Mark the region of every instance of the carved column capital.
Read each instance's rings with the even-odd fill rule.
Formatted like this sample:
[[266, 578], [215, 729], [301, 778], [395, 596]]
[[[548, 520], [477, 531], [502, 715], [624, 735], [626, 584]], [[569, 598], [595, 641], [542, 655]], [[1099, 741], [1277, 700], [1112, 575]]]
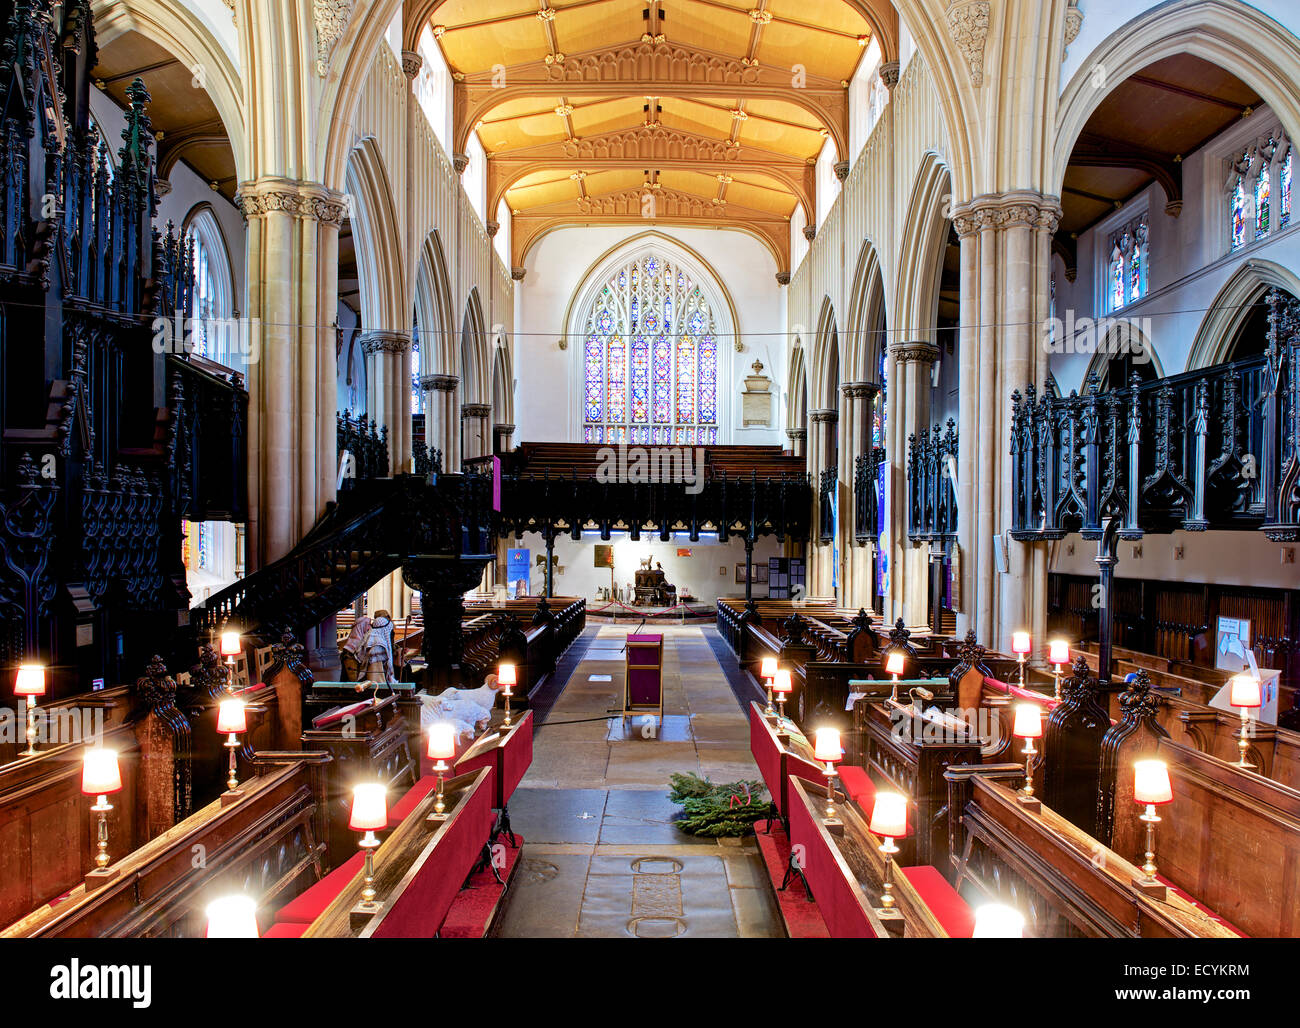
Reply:
[[409, 350], [411, 345], [411, 333], [391, 330], [371, 330], [362, 333], [359, 339], [363, 354], [369, 355], [380, 353], [406, 354]]
[[840, 387], [842, 394], [849, 398], [859, 399], [863, 398], [872, 399], [879, 393], [881, 387], [877, 383], [865, 381], [844, 383]]
[[786, 432], [787, 437], [792, 441], [801, 441], [806, 439], [807, 435], [807, 429], [787, 429]]
[[430, 391], [449, 393], [454, 392], [460, 381], [459, 377], [453, 375], [437, 374], [431, 374], [420, 377], [420, 388]]
[[816, 225], [805, 225], [802, 231], [803, 231], [804, 238], [810, 242], [815, 238], [817, 230]]
[[485, 419], [489, 417], [491, 413], [491, 408], [490, 404], [473, 403], [461, 405], [461, 416], [463, 420], [468, 419]]
[[469, 160], [468, 154], [461, 153], [455, 153], [452, 158], [453, 167], [458, 175], [462, 174], [468, 166]]
[[851, 166], [848, 160], [836, 162], [833, 167], [834, 173], [838, 181], [843, 182], [848, 178]]
[[913, 363], [932, 364], [940, 358], [940, 352], [938, 346], [922, 341], [905, 341], [891, 345], [889, 351], [898, 364]]
[[789, 286], [791, 279], [791, 272], [788, 270], [777, 271], [775, 276], [778, 286]]
[[894, 60], [881, 63], [879, 70], [879, 75], [884, 85], [891, 91], [897, 86], [899, 79], [901, 66], [899, 61]]
[[519, 282], [524, 280], [526, 273], [526, 268], [521, 266], [512, 266], [510, 270], [511, 278], [514, 281]]
[[1050, 233], [1055, 231], [1062, 213], [1059, 198], [1028, 190], [1016, 190], [998, 194], [985, 194], [953, 208], [952, 224], [960, 237], [982, 230], [998, 230], [1018, 226], [1040, 228]]
[[262, 217], [274, 212], [284, 212], [296, 217], [313, 219], [322, 223], [338, 225], [350, 214], [345, 196], [320, 184], [270, 176], [240, 184], [234, 202], [245, 218]]
[[409, 80], [413, 80], [419, 73], [423, 65], [423, 57], [419, 52], [404, 50], [401, 53], [401, 60], [403, 73]]
[[489, 238], [495, 238], [500, 229], [500, 223], [494, 220], [491, 220], [485, 223], [485, 229]]
[[839, 416], [838, 410], [831, 408], [812, 410], [809, 414], [809, 419], [816, 424], [832, 424], [838, 422]]

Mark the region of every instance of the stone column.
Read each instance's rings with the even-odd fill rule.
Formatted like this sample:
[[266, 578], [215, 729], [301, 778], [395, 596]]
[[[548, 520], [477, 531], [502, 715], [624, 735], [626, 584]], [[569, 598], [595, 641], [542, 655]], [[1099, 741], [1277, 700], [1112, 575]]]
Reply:
[[809, 412], [809, 419], [812, 425], [809, 455], [809, 466], [812, 472], [812, 484], [815, 496], [813, 530], [814, 543], [808, 564], [809, 592], [822, 597], [832, 595], [834, 543], [823, 544], [819, 541], [821, 516], [820, 483], [822, 471], [839, 468], [833, 457], [837, 435], [839, 412], [834, 408], [825, 408]]
[[786, 434], [790, 442], [790, 447], [792, 455], [798, 457], [804, 455], [807, 433], [806, 429], [787, 429]]
[[457, 408], [459, 377], [450, 375], [435, 374], [422, 377], [420, 384], [426, 392], [425, 402], [426, 412], [426, 445], [440, 450], [443, 456], [442, 469], [450, 473], [460, 468], [460, 420]]
[[896, 542], [894, 549], [898, 557], [894, 566], [899, 614], [910, 625], [922, 625], [927, 621], [928, 601], [928, 545], [914, 546], [907, 540], [907, 490], [906, 469], [910, 438], [928, 432], [932, 367], [939, 357], [938, 347], [922, 340], [895, 343], [890, 350], [897, 372], [896, 383], [891, 383], [892, 411], [898, 433], [893, 437], [898, 448], [891, 454], [892, 476], [897, 484], [891, 526]]
[[516, 426], [512, 424], [494, 424], [493, 429], [493, 453], [508, 452], [511, 448], [511, 442]]
[[953, 222], [961, 242], [961, 413], [959, 465], [959, 541], [962, 551], [962, 606], [966, 616], [959, 620], [959, 629], [973, 626], [981, 643], [1006, 650], [1013, 630], [1029, 627], [1038, 646], [1044, 643], [1046, 620], [1046, 544], [1023, 544], [1008, 540], [1008, 575], [996, 575], [993, 550], [1012, 521], [1012, 476], [1007, 454], [1010, 436], [1010, 393], [1032, 382], [1041, 392], [1047, 371], [1041, 324], [1047, 313], [1047, 279], [1050, 257], [1050, 236], [1060, 218], [1059, 200], [1030, 190], [980, 196], [955, 208]]
[[410, 470], [411, 452], [411, 424], [407, 362], [412, 339], [407, 331], [371, 330], [363, 333], [360, 342], [366, 363], [367, 405], [369, 416], [388, 429], [390, 473], [397, 474]]
[[856, 462], [861, 455], [869, 455], [872, 448], [872, 421], [875, 400], [880, 388], [878, 384], [864, 381], [843, 384], [841, 388], [845, 401], [844, 415], [847, 426], [845, 444], [842, 449], [841, 480], [844, 485], [841, 519], [844, 523], [842, 555], [846, 555], [846, 587], [842, 592], [847, 606], [870, 608], [872, 598], [872, 546], [858, 543], [856, 537]]
[[461, 415], [463, 431], [463, 461], [490, 454], [489, 445], [488, 430], [491, 408], [490, 404], [469, 403], [461, 405]]
[[286, 554], [314, 524], [328, 502], [334, 499], [337, 473], [335, 423], [337, 385], [334, 323], [337, 306], [337, 231], [346, 209], [343, 195], [319, 184], [269, 176], [240, 184], [237, 202], [247, 222], [247, 280], [252, 364], [249, 369], [250, 406], [248, 568], [250, 572]]

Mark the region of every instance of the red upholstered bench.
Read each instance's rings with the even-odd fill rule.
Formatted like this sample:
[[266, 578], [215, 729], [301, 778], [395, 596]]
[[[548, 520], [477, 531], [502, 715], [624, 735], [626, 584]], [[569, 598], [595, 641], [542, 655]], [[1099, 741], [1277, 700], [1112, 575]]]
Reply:
[[276, 917], [278, 923], [297, 923], [305, 926], [311, 924], [362, 869], [364, 864], [364, 854], [360, 850], [348, 860], [281, 908]]
[[791, 848], [803, 846], [803, 871], [831, 938], [877, 938], [870, 902], [834, 843], [811, 811], [809, 804], [799, 794], [803, 787], [792, 775], [789, 785], [790, 806], [789, 815]]
[[901, 872], [908, 880], [949, 936], [955, 938], [971, 938], [974, 926], [974, 913], [953, 887], [934, 866], [927, 865], [904, 867]]
[[371, 700], [367, 699], [330, 710], [314, 718], [312, 722], [312, 727], [317, 730], [326, 729], [341, 722], [349, 716], [357, 714], [375, 705]]
[[310, 926], [306, 923], [290, 922], [277, 922], [262, 934], [262, 938], [300, 938]]
[[852, 765], [840, 765], [837, 770], [843, 788], [849, 799], [865, 812], [869, 820], [873, 808], [876, 791], [875, 785], [864, 768]]
[[789, 752], [777, 740], [773, 729], [765, 719], [758, 704], [750, 703], [751, 752], [767, 787], [774, 807], [783, 820], [788, 819], [789, 795], [789, 779], [792, 774], [813, 783], [825, 784], [824, 771], [820, 766]]
[[390, 830], [396, 827], [409, 816], [425, 797], [436, 790], [437, 780], [436, 776], [429, 776], [420, 779], [411, 788], [406, 791], [400, 800], [389, 808], [387, 828]]

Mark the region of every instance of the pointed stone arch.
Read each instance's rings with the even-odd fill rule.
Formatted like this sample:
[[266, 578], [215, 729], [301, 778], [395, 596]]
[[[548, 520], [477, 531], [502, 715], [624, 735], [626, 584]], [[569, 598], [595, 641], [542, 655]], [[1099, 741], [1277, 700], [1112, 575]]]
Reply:
[[1274, 287], [1283, 290], [1294, 296], [1300, 296], [1300, 275], [1272, 261], [1252, 259], [1242, 264], [1222, 286], [1202, 320], [1189, 353], [1185, 370], [1195, 370], [1226, 362], [1230, 357], [1230, 351], [1250, 313], [1251, 307], [1257, 303]]
[[489, 373], [491, 367], [488, 349], [488, 339], [481, 301], [477, 287], [472, 287], [467, 298], [462, 319], [460, 341], [460, 392], [463, 404], [477, 404], [488, 403], [490, 399]]
[[400, 232], [391, 183], [376, 140], [367, 136], [357, 144], [349, 157], [345, 179], [348, 194], [352, 199], [350, 215], [353, 231], [357, 241], [356, 251], [361, 293], [361, 319], [364, 330], [409, 333], [411, 308], [408, 299]]
[[871, 240], [865, 238], [860, 247], [853, 280], [847, 324], [847, 354], [844, 369], [845, 378], [850, 381], [877, 381], [880, 354], [886, 347], [887, 307], [882, 267], [879, 254]]
[[414, 306], [421, 336], [421, 375], [443, 374], [453, 375], [458, 373], [457, 344], [457, 317], [453, 306], [449, 272], [444, 249], [439, 232], [435, 229], [428, 234], [421, 248], [416, 272]]
[[840, 335], [833, 303], [829, 297], [823, 297], [811, 353], [811, 369], [810, 392], [818, 409], [839, 408], [839, 384], [845, 364], [842, 356]]
[[950, 170], [941, 156], [930, 150], [923, 156], [913, 181], [906, 210], [910, 211], [900, 244], [898, 269], [915, 269], [913, 274], [898, 274], [891, 332], [891, 340], [935, 342], [940, 283], [943, 271], [943, 254], [949, 232], [952, 209], [953, 185]]

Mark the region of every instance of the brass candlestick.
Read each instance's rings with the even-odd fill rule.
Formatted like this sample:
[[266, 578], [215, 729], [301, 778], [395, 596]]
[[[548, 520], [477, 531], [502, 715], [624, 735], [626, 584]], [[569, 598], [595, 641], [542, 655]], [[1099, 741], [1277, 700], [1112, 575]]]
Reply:
[[27, 756], [37, 755], [35, 744], [37, 733], [37, 725], [35, 713], [37, 704], [34, 696], [27, 696], [26, 716], [26, 724], [25, 735], [27, 747], [20, 755]]
[[880, 847], [881, 852], [885, 855], [885, 866], [882, 886], [881, 905], [884, 910], [892, 910], [895, 905], [895, 899], [892, 893], [893, 885], [893, 857], [901, 850], [895, 845], [893, 837], [887, 835], [884, 842]]
[[444, 778], [445, 772], [450, 768], [440, 759], [435, 765], [434, 769], [437, 780], [437, 784], [433, 817], [437, 819], [445, 819]]
[[1241, 708], [1241, 721], [1237, 744], [1239, 752], [1239, 760], [1232, 765], [1247, 770], [1253, 770], [1256, 766], [1246, 758], [1249, 747], [1249, 718], [1245, 708]]
[[1155, 827], [1162, 819], [1156, 813], [1154, 804], [1147, 804], [1145, 813], [1140, 816], [1140, 820], [1146, 824], [1147, 832], [1145, 862], [1141, 869], [1145, 875], [1144, 884], [1155, 886], [1160, 884], [1156, 878], [1157, 868], [1154, 861], [1155, 855], [1154, 849]]
[[229, 749], [229, 775], [227, 784], [230, 792], [235, 792], [238, 788], [237, 769], [236, 752], [239, 746], [238, 738], [235, 733], [231, 733], [224, 745]]
[[773, 706], [773, 696], [772, 683], [771, 679], [766, 679], [766, 687], [767, 701], [765, 711], [765, 715], [771, 715], [776, 712]]
[[1025, 784], [1019, 795], [1026, 801], [1033, 799], [1034, 793], [1032, 778], [1032, 759], [1038, 752], [1034, 747], [1032, 738], [1026, 738], [1024, 752], [1025, 764]]
[[374, 885], [375, 879], [373, 861], [374, 850], [380, 843], [373, 831], [368, 831], [364, 836], [359, 844], [363, 849], [365, 856], [363, 888], [361, 896], [362, 905], [367, 907], [374, 906], [377, 894]]
[[108, 801], [106, 795], [99, 795], [96, 804], [89, 809], [96, 814], [98, 819], [97, 852], [95, 858], [96, 869], [104, 870], [110, 862], [108, 851], [108, 836], [107, 815], [114, 808]]

